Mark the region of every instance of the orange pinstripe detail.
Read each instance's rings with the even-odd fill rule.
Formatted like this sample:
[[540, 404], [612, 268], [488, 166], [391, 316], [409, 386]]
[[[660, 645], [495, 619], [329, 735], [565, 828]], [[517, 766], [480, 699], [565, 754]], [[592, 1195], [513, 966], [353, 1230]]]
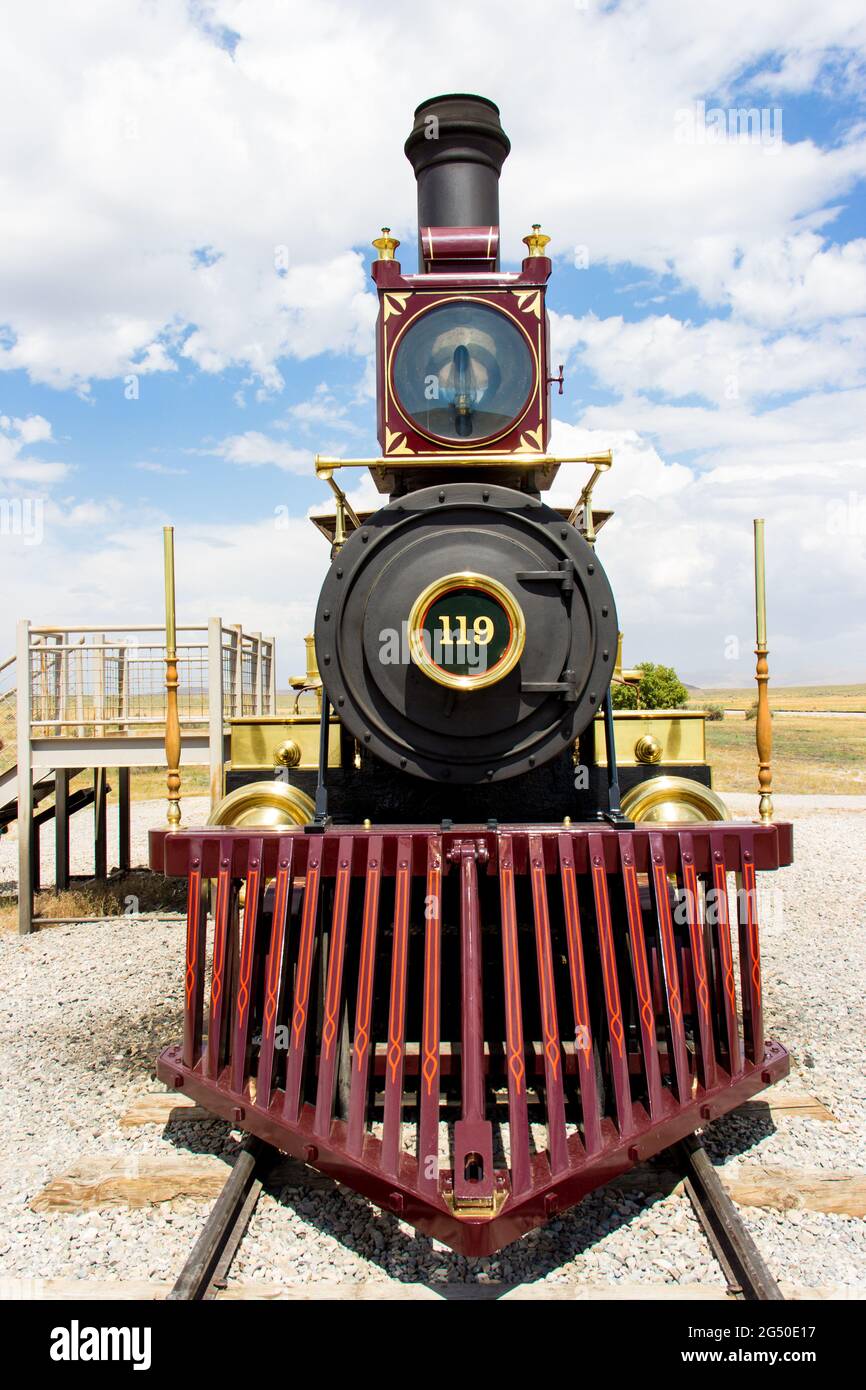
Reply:
[[704, 956], [703, 942], [701, 938], [697, 911], [695, 906], [698, 900], [698, 888], [695, 867], [690, 863], [683, 866], [683, 878], [690, 906], [689, 913], [689, 924], [692, 948], [692, 955], [697, 983], [697, 997], [708, 1026], [710, 1026], [708, 984]]
[[192, 997], [197, 977], [198, 938], [201, 914], [200, 888], [201, 878], [201, 870], [192, 869], [189, 876], [189, 888], [187, 926], [187, 941], [185, 987], [186, 1007], [189, 1013], [192, 1003]]
[[682, 1021], [682, 1011], [679, 991], [677, 967], [668, 894], [668, 885], [664, 865], [654, 864], [653, 869], [660, 920], [664, 955], [668, 980], [668, 994], [671, 1011], [678, 1023]]
[[500, 866], [500, 873], [504, 889], [503, 900], [503, 912], [505, 978], [506, 1028], [509, 1057], [509, 1069], [514, 1078], [517, 1094], [522, 1093], [525, 1077], [524, 1048], [521, 1014], [514, 897], [513, 882], [513, 868]]
[[325, 1011], [325, 1019], [322, 1036], [326, 1058], [329, 1058], [336, 1032], [336, 1020], [340, 999], [340, 990], [338, 984], [338, 973], [341, 981], [341, 970], [338, 972], [338, 963], [342, 965], [342, 948], [345, 931], [345, 913], [350, 873], [350, 864], [344, 868], [341, 864], [337, 874], [333, 920], [336, 924], [336, 930], [329, 967]]
[[555, 1078], [558, 1074], [559, 1060], [559, 1043], [556, 1011], [553, 993], [552, 961], [549, 934], [549, 920], [544, 891], [544, 871], [542, 865], [533, 859], [531, 866], [531, 876], [541, 992], [542, 1021], [545, 1035], [545, 1050]]
[[306, 877], [304, 905], [302, 917], [300, 946], [296, 977], [295, 1006], [293, 1017], [293, 1031], [296, 1048], [305, 1023], [313, 949], [313, 930], [315, 922], [317, 903], [317, 893], [320, 870], [319, 865], [312, 869], [308, 864]]
[[600, 932], [602, 967], [604, 984], [609, 1016], [609, 1031], [616, 1045], [618, 1054], [622, 1057], [624, 1036], [611, 933], [611, 923], [605, 872], [602, 865], [593, 865], [592, 870]]
[[635, 954], [636, 972], [636, 982], [641, 1008], [641, 1015], [645, 1026], [648, 1031], [654, 1030], [654, 1017], [652, 1003], [642, 917], [636, 871], [633, 864], [623, 864], [623, 875], [628, 907], [631, 915], [633, 928], [632, 936]]
[[254, 930], [257, 913], [257, 901], [259, 870], [254, 868], [248, 873], [246, 902], [244, 917], [244, 936], [242, 950], [237, 1001], [239, 1021], [242, 1027], [249, 1002], [249, 987], [251, 971]]
[[732, 1018], [736, 1019], [736, 998], [730, 935], [726, 873], [723, 865], [715, 863], [713, 868], [714, 880], [717, 896], [717, 904], [720, 948], [724, 973], [724, 985], [730, 1006]]
[[361, 1070], [369, 1042], [369, 1024], [372, 994], [372, 984], [374, 941], [373, 927], [378, 909], [378, 896], [380, 865], [368, 869], [363, 920], [361, 957], [359, 977], [355, 1050], [357, 1069]]
[[570, 947], [569, 963], [577, 1027], [580, 1031], [578, 1045], [588, 1060], [592, 1047], [583, 953], [579, 925], [580, 915], [574, 879], [573, 865], [564, 866], [563, 883], [566, 901], [566, 929]]
[[[406, 983], [405, 972], [405, 962], [408, 943], [408, 890], [409, 868], [400, 868], [397, 873], [395, 891], [395, 914], [394, 957], [392, 972], [389, 1014], [389, 1046], [388, 1059], [392, 1084], [396, 1079], [397, 1072], [403, 1053], [402, 1041]], [[407, 920], [403, 921], [404, 913]]]
[[225, 962], [226, 926], [224, 919], [226, 908], [225, 898], [228, 892], [229, 870], [220, 869], [218, 877], [217, 898], [215, 909], [216, 938], [211, 991], [211, 1007], [216, 1008], [222, 989], [222, 974]]
[[435, 915], [427, 920], [427, 938], [430, 948], [425, 952], [424, 1017], [424, 1051], [423, 1074], [426, 1083], [428, 1096], [432, 1093], [432, 1086], [439, 1070], [439, 1022], [441, 895], [441, 867], [440, 861], [435, 860], [431, 863], [428, 873], [425, 905], [432, 899], [436, 905]]
[[756, 882], [754, 865], [750, 862], [745, 862], [743, 866], [743, 879], [746, 891], [746, 903], [748, 936], [752, 957], [751, 979], [759, 1002], [761, 997], [762, 984], [761, 979], [760, 956], [758, 922], [754, 910], [756, 890]]
[[274, 1021], [276, 1013], [279, 978], [280, 954], [277, 949], [278, 934], [282, 929], [282, 921], [285, 910], [289, 881], [289, 870], [279, 869], [275, 889], [270, 948], [270, 959], [264, 1015], [265, 1027], [269, 1031]]

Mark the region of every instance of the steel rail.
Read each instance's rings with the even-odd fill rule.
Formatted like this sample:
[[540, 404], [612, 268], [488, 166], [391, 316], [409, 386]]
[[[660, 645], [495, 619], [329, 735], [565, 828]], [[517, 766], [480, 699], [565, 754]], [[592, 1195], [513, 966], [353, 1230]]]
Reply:
[[[279, 1151], [254, 1136], [248, 1136], [195, 1244], [167, 1298], [171, 1301], [206, 1301], [214, 1298], [225, 1285], [227, 1274], [254, 1211], [267, 1173], [280, 1157]], [[685, 1189], [703, 1230], [725, 1276], [730, 1295], [742, 1301], [784, 1301], [784, 1296], [756, 1247], [697, 1134], [690, 1136], [669, 1150], [683, 1176]]]
[[724, 1187], [701, 1140], [692, 1134], [675, 1147], [674, 1151], [684, 1174], [686, 1191], [701, 1225], [725, 1275], [729, 1291], [734, 1297], [744, 1301], [784, 1301], [784, 1296], [753, 1241], [736, 1207]]
[[252, 1135], [242, 1145], [228, 1178], [167, 1299], [171, 1301], [206, 1301], [214, 1298], [219, 1288], [224, 1286], [229, 1267], [246, 1230], [260, 1195], [263, 1180], [279, 1152]]

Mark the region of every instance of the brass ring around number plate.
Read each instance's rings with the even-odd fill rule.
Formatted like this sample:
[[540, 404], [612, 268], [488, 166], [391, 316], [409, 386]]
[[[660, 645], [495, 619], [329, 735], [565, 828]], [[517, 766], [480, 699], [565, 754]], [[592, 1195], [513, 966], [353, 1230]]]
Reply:
[[[418, 596], [412, 606], [408, 620], [409, 651], [412, 661], [433, 680], [446, 687], [463, 691], [487, 688], [501, 680], [515, 667], [523, 652], [526, 636], [525, 618], [519, 603], [503, 584], [489, 576], [467, 571], [450, 574], [430, 584]], [[507, 646], [501, 657], [488, 669], [477, 675], [458, 675], [450, 673], [434, 661], [424, 641], [424, 621], [431, 605], [450, 591], [467, 588], [484, 592], [501, 606], [509, 621], [510, 633]]]

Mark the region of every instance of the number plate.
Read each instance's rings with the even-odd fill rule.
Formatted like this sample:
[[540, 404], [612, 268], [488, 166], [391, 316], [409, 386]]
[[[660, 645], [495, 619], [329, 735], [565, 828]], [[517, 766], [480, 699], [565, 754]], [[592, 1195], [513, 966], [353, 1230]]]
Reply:
[[455, 689], [466, 690], [488, 687], [502, 679], [519, 661], [525, 643], [525, 620], [520, 606], [507, 588], [492, 577], [463, 571], [437, 580], [420, 594], [413, 605], [408, 622], [410, 653], [415, 664], [436, 682]]

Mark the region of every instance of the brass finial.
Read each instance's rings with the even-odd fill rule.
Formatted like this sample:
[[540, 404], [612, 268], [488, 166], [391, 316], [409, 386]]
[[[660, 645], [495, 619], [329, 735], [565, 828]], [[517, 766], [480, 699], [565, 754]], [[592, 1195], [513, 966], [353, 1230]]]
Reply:
[[378, 260], [393, 260], [395, 250], [400, 244], [398, 239], [391, 237], [389, 227], [383, 227], [381, 236], [372, 241], [372, 246], [378, 250]]
[[540, 224], [532, 224], [532, 233], [522, 239], [528, 250], [529, 257], [540, 257], [546, 254], [545, 249], [551, 239], [549, 236], [541, 233]]

